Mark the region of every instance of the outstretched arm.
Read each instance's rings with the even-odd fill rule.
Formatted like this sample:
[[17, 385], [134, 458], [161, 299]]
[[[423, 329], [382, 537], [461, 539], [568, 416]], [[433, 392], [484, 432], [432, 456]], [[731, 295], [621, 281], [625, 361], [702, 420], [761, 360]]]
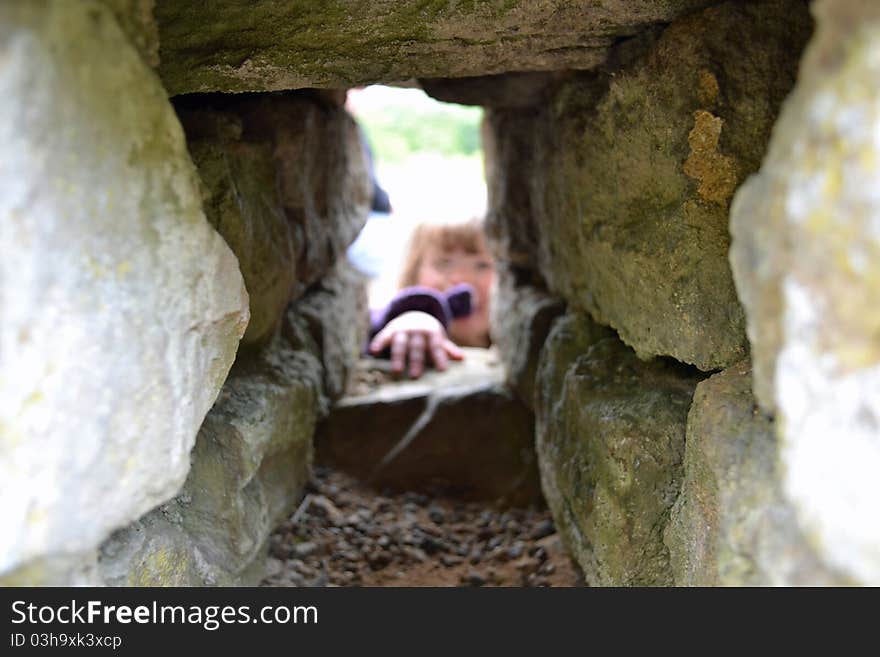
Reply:
[[386, 324], [369, 343], [369, 351], [377, 355], [390, 346], [392, 372], [402, 373], [407, 362], [409, 363], [409, 373], [412, 378], [418, 378], [423, 373], [426, 361], [431, 362], [437, 370], [443, 371], [447, 368], [448, 360], [462, 360], [464, 355], [460, 348], [450, 341], [441, 322], [429, 313], [418, 311], [408, 311], [399, 315]]

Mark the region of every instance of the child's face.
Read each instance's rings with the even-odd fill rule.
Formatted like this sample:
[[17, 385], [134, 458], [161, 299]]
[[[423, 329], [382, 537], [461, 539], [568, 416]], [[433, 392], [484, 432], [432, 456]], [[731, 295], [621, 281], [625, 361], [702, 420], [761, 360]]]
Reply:
[[417, 284], [442, 291], [461, 283], [471, 284], [477, 293], [472, 300], [473, 312], [467, 317], [453, 320], [449, 332], [450, 337], [457, 345], [468, 346], [485, 347], [489, 345], [489, 308], [490, 292], [494, 278], [494, 262], [489, 253], [484, 250], [477, 253], [469, 253], [461, 248], [446, 250], [435, 247], [429, 247], [420, 263]]

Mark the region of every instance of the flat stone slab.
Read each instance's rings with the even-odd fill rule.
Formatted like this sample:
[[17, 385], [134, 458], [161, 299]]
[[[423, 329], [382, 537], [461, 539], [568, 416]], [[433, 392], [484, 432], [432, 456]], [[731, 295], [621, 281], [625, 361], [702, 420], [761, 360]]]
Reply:
[[619, 38], [634, 35], [647, 25], [664, 22], [710, 4], [713, 0], [674, 0], [602, 3], [539, 3], [520, 0], [470, 3], [397, 0], [306, 2], [263, 0], [258, 3], [212, 3], [209, 10], [203, 4], [157, 0], [154, 13], [161, 45], [160, 75], [170, 94], [211, 91], [265, 91], [313, 87], [338, 88], [416, 77], [456, 77], [494, 74], [509, 71], [537, 71], [592, 68], [604, 63], [608, 48]]
[[465, 349], [465, 361], [451, 363], [446, 372], [428, 371], [419, 379], [391, 379], [389, 361], [367, 358], [360, 361], [352, 392], [338, 401], [325, 421], [319, 425], [316, 437], [316, 462], [341, 469], [376, 486], [398, 489], [453, 492], [467, 499], [489, 499], [508, 504], [527, 504], [540, 499], [540, 487], [534, 450], [534, 416], [504, 384], [506, 375], [495, 350]]

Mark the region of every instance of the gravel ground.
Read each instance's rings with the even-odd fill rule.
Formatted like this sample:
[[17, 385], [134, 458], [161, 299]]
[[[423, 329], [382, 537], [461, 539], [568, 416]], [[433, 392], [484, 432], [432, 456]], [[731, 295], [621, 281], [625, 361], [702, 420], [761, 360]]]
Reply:
[[298, 510], [271, 535], [268, 575], [261, 585], [270, 586], [585, 586], [579, 570], [566, 554], [547, 509], [497, 509], [488, 504], [465, 503], [435, 494], [376, 492], [344, 474], [317, 466]]

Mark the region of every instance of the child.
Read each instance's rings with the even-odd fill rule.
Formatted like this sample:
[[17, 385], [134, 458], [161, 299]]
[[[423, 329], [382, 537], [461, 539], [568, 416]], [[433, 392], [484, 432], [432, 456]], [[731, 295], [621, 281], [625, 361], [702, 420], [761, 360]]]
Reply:
[[401, 373], [408, 360], [410, 377], [415, 378], [421, 376], [427, 359], [439, 370], [445, 370], [449, 359], [460, 360], [464, 357], [458, 346], [485, 347], [490, 346], [489, 323], [490, 293], [494, 279], [495, 269], [479, 220], [472, 220], [463, 224], [421, 225], [413, 232], [400, 279], [402, 289], [385, 309], [371, 313], [370, 352], [378, 355], [390, 349], [392, 372]]

